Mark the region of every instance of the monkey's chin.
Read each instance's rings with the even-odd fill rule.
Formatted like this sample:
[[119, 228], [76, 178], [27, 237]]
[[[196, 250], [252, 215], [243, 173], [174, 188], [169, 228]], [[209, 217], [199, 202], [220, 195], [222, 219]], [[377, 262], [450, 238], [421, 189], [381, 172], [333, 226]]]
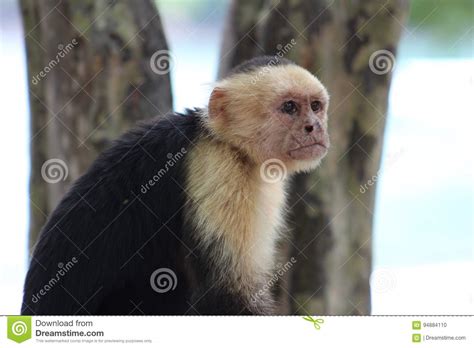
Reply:
[[291, 158], [288, 164], [288, 170], [293, 173], [304, 172], [308, 172], [318, 167], [322, 159], [324, 158], [328, 151], [326, 147], [318, 144], [308, 146], [295, 149], [288, 152], [288, 156]]
[[316, 158], [318, 159], [306, 160], [295, 160], [290, 164], [288, 166], [288, 172], [293, 173], [306, 173], [310, 172], [315, 169], [320, 165], [322, 158]]

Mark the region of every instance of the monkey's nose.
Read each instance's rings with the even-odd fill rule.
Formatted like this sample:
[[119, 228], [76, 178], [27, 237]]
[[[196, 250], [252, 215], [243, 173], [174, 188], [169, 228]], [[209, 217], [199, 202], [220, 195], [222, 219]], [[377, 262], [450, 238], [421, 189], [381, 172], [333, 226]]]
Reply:
[[316, 131], [317, 131], [321, 130], [321, 126], [318, 120], [317, 120], [313, 123], [307, 123], [304, 127], [304, 129], [307, 134], [310, 134]]

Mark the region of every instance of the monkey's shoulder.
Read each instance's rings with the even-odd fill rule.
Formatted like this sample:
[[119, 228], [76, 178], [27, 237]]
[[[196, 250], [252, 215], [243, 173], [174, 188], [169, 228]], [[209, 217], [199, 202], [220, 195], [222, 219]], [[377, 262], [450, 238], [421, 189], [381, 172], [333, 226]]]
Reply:
[[148, 200], [157, 195], [162, 197], [176, 195], [177, 188], [183, 185], [184, 165], [186, 155], [191, 149], [197, 136], [203, 131], [198, 109], [186, 111], [183, 115], [176, 113], [142, 122], [113, 142], [110, 147], [99, 155], [84, 175], [75, 182], [58, 207], [58, 212], [63, 213], [73, 208], [77, 211], [78, 203], [78, 197], [86, 197], [90, 204], [96, 203], [101, 208], [115, 211], [127, 206], [124, 202], [132, 201], [135, 195], [141, 195], [142, 201]]
[[202, 124], [199, 114], [199, 109], [188, 110], [184, 113], [175, 113], [169, 114], [164, 117], [157, 117], [150, 120], [141, 122], [135, 127], [113, 142], [111, 147], [102, 154], [98, 159], [102, 160], [106, 159], [111, 160], [115, 163], [119, 163], [123, 161], [134, 161], [148, 158], [154, 162], [161, 156], [167, 158], [183, 149], [188, 149], [193, 146], [194, 140], [203, 130]]
[[79, 183], [92, 176], [96, 180], [102, 179], [120, 181], [124, 184], [145, 180], [156, 171], [170, 163], [175, 168], [179, 167], [179, 163], [171, 163], [180, 161], [193, 146], [197, 136], [203, 132], [202, 122], [199, 113], [200, 109], [188, 110], [184, 113], [174, 113], [140, 122], [133, 128], [111, 143], [108, 149], [101, 153], [93, 163], [85, 175]]
[[[84, 241], [80, 245], [89, 243], [104, 229], [124, 232], [127, 228], [138, 229], [138, 221], [152, 221], [154, 225], [149, 230], [153, 232], [159, 228], [159, 224], [171, 218], [183, 203], [183, 195], [182, 190], [185, 172], [184, 165], [186, 155], [191, 149], [196, 138], [202, 130], [201, 120], [197, 110], [189, 110], [182, 114], [176, 113], [142, 122], [113, 142], [109, 148], [100, 154], [84, 174], [75, 181], [51, 215], [43, 230], [48, 233], [41, 233], [56, 238], [60, 235], [53, 231], [57, 227], [71, 235], [82, 234]], [[159, 218], [147, 215], [154, 215], [150, 211], [160, 212]]]

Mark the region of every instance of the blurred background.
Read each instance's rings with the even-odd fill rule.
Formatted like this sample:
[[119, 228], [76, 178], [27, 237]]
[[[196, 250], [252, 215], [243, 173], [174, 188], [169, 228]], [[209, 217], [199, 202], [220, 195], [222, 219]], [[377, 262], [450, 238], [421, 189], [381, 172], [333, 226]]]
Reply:
[[[243, 59], [260, 54], [280, 54], [293, 59], [319, 76], [332, 95], [330, 112], [333, 149], [318, 173], [296, 177], [291, 199], [293, 239], [284, 242], [282, 254], [297, 256], [298, 262], [281, 283], [282, 312], [324, 314], [474, 314], [473, 148], [474, 4], [471, 0], [353, 1], [274, 1], [184, 0], [151, 2], [103, 1], [22, 1], [4, 0], [0, 4], [2, 134], [0, 141], [2, 199], [0, 203], [0, 314], [16, 314], [20, 312], [23, 283], [29, 260], [29, 251], [45, 218], [72, 180], [83, 172], [101, 149], [138, 119], [188, 107], [205, 106], [213, 81]], [[42, 183], [40, 170], [46, 159], [61, 158], [68, 166], [68, 179], [57, 183]], [[162, 73], [152, 58], [157, 51], [167, 51], [169, 67]], [[37, 75], [67, 47], [71, 48], [44, 77]]]

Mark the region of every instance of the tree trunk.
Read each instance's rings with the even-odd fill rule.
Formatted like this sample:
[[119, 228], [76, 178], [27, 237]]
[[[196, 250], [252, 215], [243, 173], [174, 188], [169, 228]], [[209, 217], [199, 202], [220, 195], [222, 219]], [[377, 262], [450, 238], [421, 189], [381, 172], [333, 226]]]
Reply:
[[230, 12], [222, 54], [221, 76], [244, 59], [262, 54], [283, 56], [293, 60], [319, 77], [332, 95], [329, 113], [329, 130], [332, 144], [328, 155], [319, 169], [308, 175], [298, 175], [293, 182], [290, 203], [292, 219], [293, 240], [286, 243], [283, 248], [286, 260], [293, 256], [298, 261], [281, 281], [280, 295], [281, 313], [308, 314], [368, 314], [370, 310], [369, 278], [371, 270], [372, 231], [375, 191], [373, 176], [377, 176], [380, 164], [389, 88], [396, 49], [408, 11], [407, 0], [334, 1], [326, 0], [246, 1], [233, 1]]
[[168, 112], [172, 105], [168, 59], [168, 48], [158, 13], [152, 0], [81, 1], [31, 0], [21, 0], [25, 32], [28, 63], [31, 117], [30, 250], [35, 244], [38, 234], [46, 219], [72, 182], [83, 174], [92, 161], [111, 141], [139, 120]]

